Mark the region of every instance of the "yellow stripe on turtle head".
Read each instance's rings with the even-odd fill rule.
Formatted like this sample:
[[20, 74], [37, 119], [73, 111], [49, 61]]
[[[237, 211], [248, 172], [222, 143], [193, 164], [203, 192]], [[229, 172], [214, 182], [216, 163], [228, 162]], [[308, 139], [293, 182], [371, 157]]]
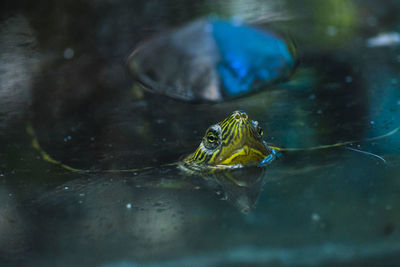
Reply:
[[235, 111], [223, 121], [213, 125], [208, 128], [199, 146], [194, 153], [186, 157], [184, 160], [185, 165], [189, 165], [220, 166], [238, 166], [257, 165], [273, 152], [268, 148], [262, 139], [262, 131], [257, 122], [250, 120], [245, 111]]

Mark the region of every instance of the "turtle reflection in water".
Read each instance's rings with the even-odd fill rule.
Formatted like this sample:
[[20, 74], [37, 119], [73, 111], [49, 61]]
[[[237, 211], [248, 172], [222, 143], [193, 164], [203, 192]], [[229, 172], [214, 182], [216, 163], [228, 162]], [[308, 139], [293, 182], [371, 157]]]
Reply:
[[[182, 161], [161, 166], [166, 168], [177, 165], [180, 170], [189, 177], [197, 176], [202, 179], [162, 179], [162, 181], [155, 181], [151, 179], [147, 182], [140, 178], [142, 187], [153, 187], [206, 188], [222, 193], [223, 197], [231, 202], [242, 211], [249, 211], [253, 206], [261, 190], [264, 178], [264, 167], [273, 161], [276, 156], [275, 150], [269, 147], [263, 140], [263, 132], [257, 121], [250, 120], [245, 111], [235, 111], [224, 120], [209, 127], [206, 132], [198, 148], [191, 154], [185, 157]], [[41, 153], [44, 159], [52, 163], [57, 164], [70, 171], [82, 173], [119, 173], [126, 172], [151, 171], [155, 168], [134, 169], [128, 170], [82, 170], [71, 167], [51, 158], [48, 154], [41, 149], [35, 136], [33, 144]]]

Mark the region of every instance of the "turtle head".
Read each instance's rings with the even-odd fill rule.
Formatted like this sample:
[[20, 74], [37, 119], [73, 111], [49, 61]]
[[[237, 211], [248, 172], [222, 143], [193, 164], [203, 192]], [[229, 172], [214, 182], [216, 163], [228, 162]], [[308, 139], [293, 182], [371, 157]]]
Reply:
[[200, 169], [208, 167], [235, 168], [247, 166], [260, 166], [267, 162], [271, 161], [276, 157], [273, 149], [269, 148], [263, 140], [263, 132], [257, 121], [250, 120], [245, 111], [235, 111], [223, 121], [210, 126], [207, 130], [198, 148], [193, 153], [186, 157], [183, 161], [186, 167], [194, 169]]

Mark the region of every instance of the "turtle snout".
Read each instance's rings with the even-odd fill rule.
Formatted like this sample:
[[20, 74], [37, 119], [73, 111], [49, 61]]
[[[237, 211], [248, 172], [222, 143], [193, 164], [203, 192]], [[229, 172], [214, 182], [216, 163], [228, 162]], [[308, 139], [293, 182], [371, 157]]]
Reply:
[[248, 120], [248, 116], [246, 112], [241, 110], [237, 110], [239, 111], [234, 111], [232, 116], [233, 116], [234, 119], [238, 121], [246, 121]]

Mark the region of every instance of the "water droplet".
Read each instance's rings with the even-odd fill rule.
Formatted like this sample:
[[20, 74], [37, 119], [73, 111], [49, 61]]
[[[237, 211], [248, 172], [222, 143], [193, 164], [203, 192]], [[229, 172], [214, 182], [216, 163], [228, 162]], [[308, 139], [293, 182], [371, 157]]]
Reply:
[[94, 141], [95, 139], [95, 137], [90, 137], [90, 141]]
[[319, 214], [315, 213], [314, 212], [311, 216], [312, 221], [317, 222], [321, 220], [319, 219], [321, 219]]
[[337, 31], [336, 27], [332, 26], [328, 26], [326, 31], [328, 35], [332, 36], [336, 35]]
[[64, 57], [65, 59], [69, 59], [73, 58], [74, 54], [74, 50], [72, 48], [68, 48], [64, 50]]
[[352, 81], [353, 80], [351, 76], [346, 76], [345, 80], [346, 82], [347, 83], [351, 83]]
[[321, 109], [319, 109], [318, 111], [317, 109], [317, 114], [322, 114], [323, 113]]
[[374, 125], [375, 122], [374, 121], [370, 121], [370, 124], [373, 125]]

